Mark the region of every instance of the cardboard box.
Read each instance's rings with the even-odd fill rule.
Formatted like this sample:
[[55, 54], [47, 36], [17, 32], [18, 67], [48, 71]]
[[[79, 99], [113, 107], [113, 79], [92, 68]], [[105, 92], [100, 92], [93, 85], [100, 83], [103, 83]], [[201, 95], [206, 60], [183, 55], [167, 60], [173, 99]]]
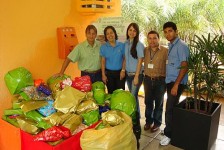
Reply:
[[1, 119], [0, 120], [0, 150], [21, 150], [21, 139], [20, 128], [18, 128], [5, 121]]

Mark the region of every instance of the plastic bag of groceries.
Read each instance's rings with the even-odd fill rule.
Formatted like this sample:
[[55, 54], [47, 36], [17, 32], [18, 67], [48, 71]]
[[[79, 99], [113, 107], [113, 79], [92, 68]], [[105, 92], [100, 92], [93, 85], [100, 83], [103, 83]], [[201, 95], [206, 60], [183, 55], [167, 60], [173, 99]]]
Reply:
[[34, 82], [31, 74], [28, 70], [23, 67], [18, 67], [20, 68], [17, 68], [8, 72], [5, 76], [4, 78], [6, 85], [9, 90], [10, 93], [13, 94], [17, 94], [21, 92], [21, 89], [27, 86], [30, 86], [34, 84]]

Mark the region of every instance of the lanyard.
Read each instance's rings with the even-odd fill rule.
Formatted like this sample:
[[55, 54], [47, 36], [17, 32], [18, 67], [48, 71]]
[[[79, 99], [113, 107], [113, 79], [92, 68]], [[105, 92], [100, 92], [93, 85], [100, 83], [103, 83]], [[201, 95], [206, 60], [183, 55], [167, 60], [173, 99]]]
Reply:
[[151, 54], [152, 49], [150, 49], [150, 61], [151, 63], [156, 53], [158, 52], [159, 48], [155, 51], [154, 55]]
[[173, 44], [171, 44], [171, 47], [169, 48], [168, 57], [169, 55], [172, 50], [174, 46], [179, 40], [179, 39]]

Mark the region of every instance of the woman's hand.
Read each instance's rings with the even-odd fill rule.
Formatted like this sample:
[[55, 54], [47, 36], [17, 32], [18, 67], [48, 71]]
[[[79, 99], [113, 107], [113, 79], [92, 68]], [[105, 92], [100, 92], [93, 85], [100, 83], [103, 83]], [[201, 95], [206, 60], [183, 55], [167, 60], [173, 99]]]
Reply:
[[122, 80], [125, 76], [125, 71], [123, 70], [121, 70], [120, 75], [120, 80]]
[[137, 86], [139, 81], [139, 80], [138, 76], [135, 76], [133, 82], [135, 86]]

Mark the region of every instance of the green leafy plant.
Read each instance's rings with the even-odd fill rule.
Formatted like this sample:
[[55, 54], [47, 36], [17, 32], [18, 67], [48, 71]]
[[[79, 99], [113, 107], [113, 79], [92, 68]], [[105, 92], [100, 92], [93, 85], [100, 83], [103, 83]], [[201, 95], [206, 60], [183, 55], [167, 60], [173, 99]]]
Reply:
[[[195, 39], [191, 41], [190, 48], [190, 53], [188, 69], [190, 80], [188, 86], [188, 92], [189, 90], [192, 97], [188, 98], [188, 101], [186, 107], [191, 109], [193, 107], [196, 112], [197, 111], [202, 111], [206, 113], [211, 113], [212, 111], [212, 105], [215, 100], [215, 96], [222, 90], [224, 89], [223, 86], [223, 75], [221, 65], [223, 65], [221, 61], [223, 59], [224, 53], [224, 43], [223, 36], [214, 36], [214, 37], [210, 34], [208, 34], [207, 37], [203, 36], [199, 37], [200, 36], [195, 35]], [[200, 103], [201, 101], [199, 100], [204, 100], [206, 101], [205, 105], [202, 109]], [[193, 106], [190, 104], [190, 100], [191, 101], [195, 102]]]

